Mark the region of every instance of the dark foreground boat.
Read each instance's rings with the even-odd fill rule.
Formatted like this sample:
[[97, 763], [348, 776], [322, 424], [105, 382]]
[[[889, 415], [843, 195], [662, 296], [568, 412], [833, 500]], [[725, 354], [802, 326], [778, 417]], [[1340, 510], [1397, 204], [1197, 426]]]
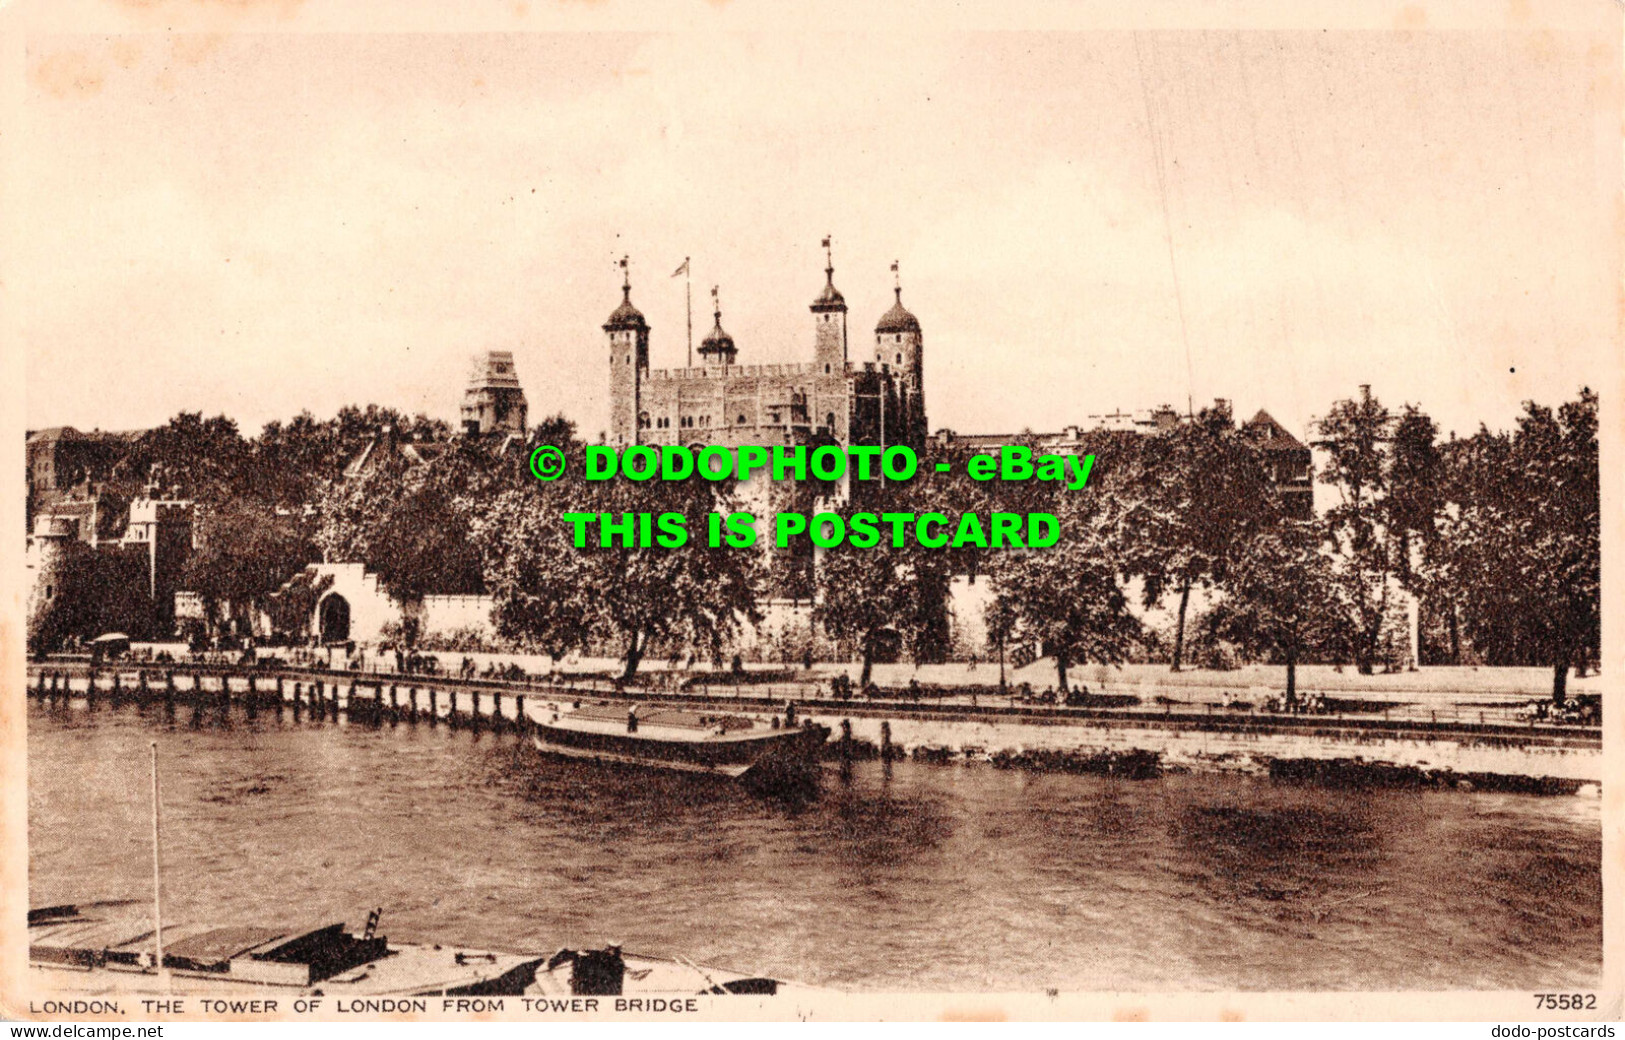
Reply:
[[816, 790], [820, 773], [819, 757], [831, 730], [804, 719], [797, 726], [792, 709], [781, 725], [772, 725], [738, 715], [709, 714], [644, 705], [634, 706], [600, 703], [563, 711], [548, 711], [534, 718], [534, 743], [541, 753], [606, 765], [653, 769], [739, 781], [768, 792]]
[[798, 988], [771, 978], [699, 965], [684, 959], [627, 954], [613, 946], [598, 950], [561, 950], [551, 955], [494, 951], [459, 946], [393, 943], [375, 933], [377, 913], [360, 935], [349, 933], [342, 922], [314, 928], [164, 924], [163, 973], [154, 968], [155, 943], [149, 909], [130, 900], [40, 907], [29, 911], [29, 960], [33, 991], [90, 995], [247, 995], [274, 1000], [280, 996], [318, 995], [341, 998], [749, 994], [769, 995]]

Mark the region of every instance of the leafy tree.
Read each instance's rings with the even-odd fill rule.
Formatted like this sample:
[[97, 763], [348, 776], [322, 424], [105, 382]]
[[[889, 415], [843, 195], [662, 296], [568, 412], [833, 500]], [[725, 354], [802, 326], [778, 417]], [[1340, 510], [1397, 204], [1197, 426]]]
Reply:
[[1000, 671], [999, 676], [999, 686], [1002, 692], [1006, 685], [1005, 653], [1016, 626], [1016, 618], [1008, 603], [995, 597], [989, 604], [984, 615], [987, 636], [988, 650], [998, 655]]
[[[566, 476], [558, 481], [507, 490], [470, 520], [471, 541], [481, 554], [486, 585], [496, 601], [495, 619], [502, 634], [538, 643], [556, 654], [595, 637], [618, 639], [625, 645], [623, 678], [632, 679], [652, 641], [676, 639], [720, 653], [722, 645], [746, 623], [760, 620], [756, 605], [761, 563], [757, 550], [707, 546], [704, 526], [708, 512], [731, 512], [725, 487], [701, 481], [634, 483], [623, 481], [583, 482], [580, 451], [572, 445]], [[598, 523], [588, 525], [586, 548], [573, 545], [573, 525], [562, 518], [566, 512], [623, 515], [678, 513], [687, 519], [687, 540], [681, 547], [600, 545]]]
[[111, 549], [98, 551], [77, 540], [71, 540], [61, 547], [54, 575], [49, 581], [52, 595], [48, 601], [36, 605], [27, 620], [27, 648], [34, 655], [57, 651], [70, 639], [88, 641], [103, 633], [119, 631], [137, 638], [153, 634], [146, 562], [142, 554]]
[[315, 539], [327, 561], [361, 562], [378, 576], [381, 585], [400, 599], [415, 599], [427, 594], [476, 594], [484, 591], [482, 554], [469, 542], [471, 515], [478, 510], [478, 497], [470, 494], [491, 459], [474, 446], [452, 446], [424, 465], [389, 460], [363, 473], [327, 484], [317, 505], [320, 519]]
[[[1448, 597], [1447, 560], [1440, 528], [1447, 493], [1445, 455], [1437, 441], [1438, 430], [1434, 421], [1414, 405], [1407, 405], [1394, 425], [1390, 455], [1390, 490], [1386, 506], [1386, 525], [1395, 540], [1393, 558], [1398, 585], [1418, 598], [1421, 605], [1440, 603], [1453, 620], [1454, 608]], [[1419, 659], [1423, 649], [1417, 648]]]
[[1493, 663], [1533, 662], [1553, 668], [1553, 700], [1564, 703], [1568, 669], [1600, 652], [1600, 500], [1596, 393], [1584, 388], [1577, 400], [1563, 404], [1555, 415], [1550, 408], [1529, 403], [1511, 436], [1480, 431], [1459, 455], [1458, 498], [1447, 526], [1457, 597], [1461, 600], [1469, 633]]
[[578, 443], [577, 428], [575, 422], [569, 419], [561, 412], [545, 418], [531, 429], [530, 444], [558, 446], [562, 449]]
[[1140, 623], [1132, 614], [1120, 580], [1120, 566], [1126, 555], [1127, 536], [1122, 524], [1124, 514], [1107, 492], [1074, 492], [1058, 500], [1053, 508], [1061, 529], [1057, 544], [1043, 549], [1004, 550], [995, 560], [993, 573], [998, 591], [997, 601], [1015, 620], [1015, 629], [1022, 637], [1039, 640], [1045, 652], [1055, 657], [1059, 687], [1068, 690], [1068, 668], [1074, 663], [1123, 661], [1140, 636]]
[[198, 412], [183, 412], [171, 419], [169, 423], [140, 435], [132, 454], [137, 460], [136, 470], [146, 469], [167, 495], [203, 502], [224, 502], [247, 491], [249, 444], [241, 437], [235, 422], [223, 415], [205, 419]]
[[1210, 637], [1231, 641], [1252, 654], [1270, 656], [1287, 666], [1286, 702], [1296, 705], [1296, 666], [1330, 638], [1339, 618], [1334, 604], [1339, 592], [1330, 559], [1323, 553], [1320, 535], [1309, 522], [1287, 520], [1260, 532], [1244, 543], [1227, 569], [1222, 584], [1226, 597], [1207, 614]]
[[318, 557], [303, 516], [286, 512], [254, 499], [236, 498], [199, 509], [195, 519], [197, 546], [187, 558], [181, 573], [182, 587], [201, 595], [208, 608], [207, 616], [213, 619], [218, 602], [251, 603], [268, 595]]
[[1317, 426], [1328, 461], [1321, 478], [1339, 491], [1339, 502], [1326, 512], [1326, 533], [1338, 564], [1336, 575], [1341, 592], [1343, 641], [1350, 649], [1361, 674], [1370, 674], [1376, 661], [1396, 569], [1396, 543], [1390, 532], [1391, 440], [1394, 423], [1391, 413], [1364, 386], [1359, 400], [1339, 400]]
[[331, 421], [317, 421], [309, 411], [304, 411], [285, 424], [274, 420], [266, 424], [252, 445], [255, 491], [266, 500], [286, 508], [301, 508], [314, 500], [324, 482], [337, 479], [341, 475], [347, 460], [342, 457], [336, 424]]
[[1203, 410], [1193, 421], [1178, 424], [1144, 441], [1133, 476], [1129, 526], [1136, 534], [1130, 571], [1144, 580], [1144, 606], [1153, 607], [1171, 590], [1179, 594], [1171, 670], [1182, 670], [1187, 614], [1192, 588], [1222, 581], [1231, 556], [1253, 533], [1278, 519], [1279, 506], [1258, 445], [1235, 425], [1227, 403]]
[[884, 543], [866, 550], [845, 544], [822, 550], [816, 571], [819, 593], [812, 617], [834, 640], [856, 646], [863, 662], [858, 686], [868, 686], [881, 635], [890, 628], [906, 635], [915, 616], [909, 587], [913, 574], [902, 554]]

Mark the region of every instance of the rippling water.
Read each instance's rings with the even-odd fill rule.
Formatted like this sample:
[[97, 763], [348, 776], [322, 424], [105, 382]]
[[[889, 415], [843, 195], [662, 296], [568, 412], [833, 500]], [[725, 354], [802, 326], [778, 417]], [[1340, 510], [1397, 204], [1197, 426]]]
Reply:
[[205, 717], [102, 704], [96, 709], [29, 706], [29, 824], [31, 903], [149, 895], [148, 741], [158, 740], [164, 787], [166, 918], [271, 923], [360, 921], [380, 905], [389, 936], [540, 950], [606, 942], [846, 989], [1556, 989], [1594, 986], [1601, 971], [1600, 801], [1437, 791], [1332, 791], [1229, 776], [1188, 775], [1147, 782], [998, 771], [986, 766], [857, 765], [845, 781], [832, 767], [823, 799], [800, 810], [690, 781], [578, 771], [542, 758], [516, 738], [402, 724], [392, 729], [211, 712]]

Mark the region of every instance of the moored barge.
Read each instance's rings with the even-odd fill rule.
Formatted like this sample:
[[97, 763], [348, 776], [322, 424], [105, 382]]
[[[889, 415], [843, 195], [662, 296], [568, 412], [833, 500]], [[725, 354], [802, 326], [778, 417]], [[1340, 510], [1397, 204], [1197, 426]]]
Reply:
[[535, 747], [544, 754], [610, 766], [645, 768], [742, 782], [771, 790], [803, 788], [817, 784], [821, 751], [830, 734], [829, 728], [804, 719], [797, 725], [793, 709], [788, 709], [781, 726], [776, 718], [771, 725], [740, 715], [688, 711], [649, 705], [626, 706], [607, 702], [574, 707], [569, 711], [549, 710], [533, 717]]
[[163, 971], [156, 969], [152, 920], [145, 908], [127, 900], [48, 906], [30, 910], [28, 920], [31, 991], [112, 997], [246, 995], [265, 1001], [304, 996], [330, 996], [365, 1008], [378, 999], [419, 997], [547, 997], [625, 995], [777, 994], [785, 984], [775, 979], [695, 964], [683, 958], [624, 953], [617, 945], [594, 950], [560, 950], [553, 955], [489, 950], [448, 944], [395, 943], [376, 933], [377, 911], [361, 934], [350, 933], [343, 922], [308, 928], [265, 927], [253, 925], [164, 924]]

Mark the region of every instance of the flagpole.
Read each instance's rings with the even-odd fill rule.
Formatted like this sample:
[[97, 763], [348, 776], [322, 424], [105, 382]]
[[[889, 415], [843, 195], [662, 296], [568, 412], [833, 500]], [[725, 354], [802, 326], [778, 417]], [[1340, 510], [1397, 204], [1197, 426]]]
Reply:
[[161, 907], [160, 804], [160, 793], [157, 748], [156, 740], [150, 743], [151, 755], [152, 823], [153, 853], [153, 900], [155, 959], [155, 967], [159, 978], [167, 985], [168, 978], [164, 965]]
[[692, 308], [690, 258], [685, 257], [684, 267], [687, 329], [687, 366], [692, 368], [692, 355], [693, 351], [692, 338]]

